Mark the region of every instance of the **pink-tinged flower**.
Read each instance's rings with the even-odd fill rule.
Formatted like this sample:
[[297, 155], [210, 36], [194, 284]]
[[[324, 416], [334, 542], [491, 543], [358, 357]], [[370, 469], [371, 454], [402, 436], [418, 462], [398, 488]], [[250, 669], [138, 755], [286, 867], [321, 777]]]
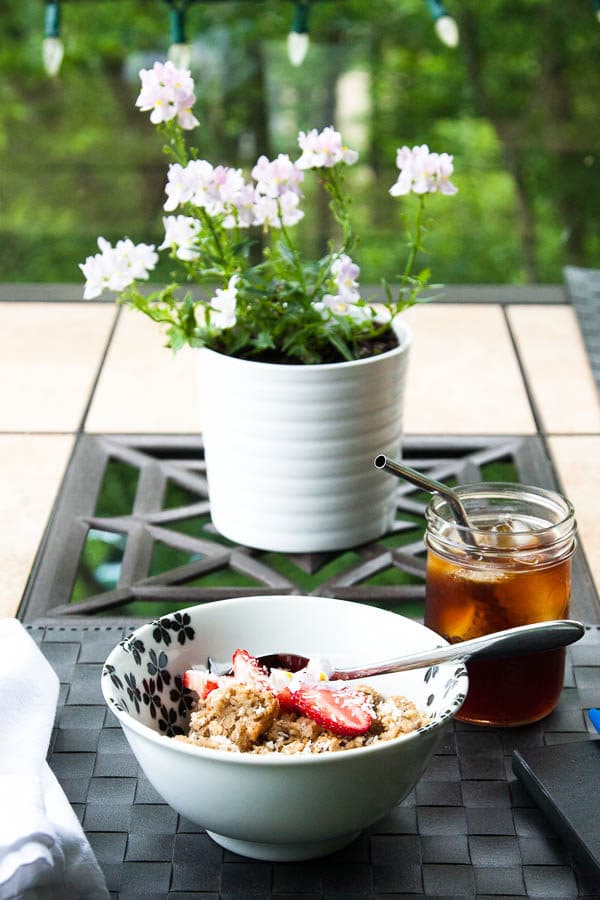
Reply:
[[357, 280], [360, 273], [360, 267], [346, 254], [342, 254], [333, 261], [331, 267], [331, 271], [337, 285], [339, 295], [345, 300], [351, 303], [360, 298], [359, 286]]
[[276, 197], [280, 196], [288, 191], [292, 191], [301, 196], [300, 185], [304, 178], [304, 173], [292, 162], [287, 154], [279, 154], [275, 160], [271, 161], [264, 155], [260, 157], [252, 170], [252, 176], [257, 183], [256, 188], [257, 192], [269, 197]]
[[179, 98], [178, 103], [177, 116], [180, 127], [185, 130], [191, 130], [199, 125], [199, 121], [192, 112], [192, 107], [195, 102], [195, 95], [190, 95]]
[[142, 87], [135, 104], [143, 111], [151, 111], [150, 121], [154, 124], [165, 122], [177, 117], [180, 126], [184, 129], [191, 129], [200, 123], [192, 114], [191, 108], [195, 102], [194, 83], [189, 71], [177, 69], [171, 61], [165, 63], [155, 62], [153, 68], [149, 70], [142, 69], [139, 73]]
[[229, 229], [237, 227], [247, 228], [255, 224], [255, 206], [256, 196], [255, 189], [252, 184], [246, 183], [232, 198], [230, 206], [230, 212], [223, 221], [223, 227]]
[[175, 255], [179, 260], [189, 261], [198, 257], [199, 253], [196, 243], [196, 239], [200, 229], [200, 223], [195, 219], [183, 215], [169, 216], [163, 218], [163, 223], [165, 230], [165, 239], [158, 249], [175, 248]]
[[235, 198], [243, 188], [245, 184], [241, 170], [225, 166], [216, 166], [213, 172], [212, 177], [207, 186], [205, 208], [210, 215], [216, 215], [229, 212]]
[[155, 267], [158, 257], [154, 245], [140, 244], [135, 246], [129, 238], [118, 241], [114, 248], [102, 237], [98, 237], [98, 243], [101, 253], [87, 257], [85, 262], [79, 265], [86, 279], [83, 299], [92, 299], [98, 296], [105, 290], [120, 291], [137, 279], [147, 279], [151, 270]]
[[214, 327], [222, 329], [231, 327], [235, 324], [236, 320], [237, 288], [236, 286], [239, 279], [239, 275], [233, 275], [229, 280], [228, 284], [226, 289], [217, 289], [215, 295], [210, 301], [211, 312], [210, 313], [210, 319], [211, 323]]
[[298, 136], [299, 147], [303, 151], [301, 156], [296, 162], [296, 166], [301, 169], [331, 167], [340, 162], [350, 165], [356, 162], [358, 158], [358, 153], [343, 145], [341, 134], [329, 126], [319, 133], [315, 128], [307, 133], [301, 131]]
[[397, 181], [390, 189], [390, 195], [395, 196], [405, 195], [411, 192], [421, 194], [438, 192], [448, 195], [454, 195], [458, 190], [450, 180], [453, 170], [453, 157], [446, 153], [439, 154], [430, 152], [427, 144], [411, 148], [405, 146], [398, 149], [396, 163], [400, 171]]
[[300, 198], [294, 191], [288, 190], [277, 198], [268, 197], [257, 193], [254, 206], [255, 224], [266, 227], [281, 228], [282, 224], [288, 227], [296, 224], [303, 218], [304, 213], [299, 207]]

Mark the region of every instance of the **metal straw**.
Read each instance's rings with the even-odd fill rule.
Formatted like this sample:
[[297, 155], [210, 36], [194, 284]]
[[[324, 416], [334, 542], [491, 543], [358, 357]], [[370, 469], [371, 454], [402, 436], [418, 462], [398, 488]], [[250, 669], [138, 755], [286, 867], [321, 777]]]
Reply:
[[440, 494], [448, 503], [458, 524], [472, 531], [473, 529], [460, 498], [453, 490], [443, 483], [428, 477], [406, 465], [380, 454], [374, 460], [375, 467], [386, 471], [396, 476], [401, 477], [431, 493]]

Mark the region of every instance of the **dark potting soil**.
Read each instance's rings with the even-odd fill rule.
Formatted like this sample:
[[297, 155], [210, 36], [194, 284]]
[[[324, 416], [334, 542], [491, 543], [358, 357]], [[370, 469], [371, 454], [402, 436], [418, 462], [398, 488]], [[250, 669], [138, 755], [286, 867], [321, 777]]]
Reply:
[[[355, 359], [364, 359], [390, 351], [398, 346], [398, 341], [394, 332], [390, 330], [377, 338], [366, 339], [358, 343], [356, 348]], [[240, 354], [239, 358], [265, 363], [288, 365], [295, 365], [302, 364], [300, 360], [284, 356], [281, 352], [275, 349], [270, 349], [257, 354]], [[339, 363], [347, 361], [333, 345], [329, 344], [320, 351], [319, 364]]]

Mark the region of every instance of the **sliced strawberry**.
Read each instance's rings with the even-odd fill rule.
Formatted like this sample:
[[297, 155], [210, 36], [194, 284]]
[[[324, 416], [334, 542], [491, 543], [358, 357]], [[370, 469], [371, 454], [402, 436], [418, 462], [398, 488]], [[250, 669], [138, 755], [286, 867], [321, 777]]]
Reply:
[[282, 710], [287, 711], [291, 711], [296, 709], [296, 705], [294, 702], [292, 692], [289, 687], [284, 687], [278, 691], [276, 695]]
[[269, 674], [267, 669], [258, 662], [247, 650], [241, 649], [237, 649], [233, 654], [232, 658], [233, 670], [233, 676], [235, 680], [254, 687], [260, 690], [270, 690]]
[[183, 683], [184, 687], [195, 691], [203, 700], [213, 690], [219, 687], [219, 682], [207, 672], [202, 670], [196, 670], [192, 669], [185, 672], [183, 676]]
[[356, 736], [366, 733], [373, 724], [374, 718], [371, 712], [363, 694], [344, 687], [336, 689], [323, 685], [309, 687], [302, 687], [292, 693], [291, 698], [296, 709], [322, 726], [340, 736]]

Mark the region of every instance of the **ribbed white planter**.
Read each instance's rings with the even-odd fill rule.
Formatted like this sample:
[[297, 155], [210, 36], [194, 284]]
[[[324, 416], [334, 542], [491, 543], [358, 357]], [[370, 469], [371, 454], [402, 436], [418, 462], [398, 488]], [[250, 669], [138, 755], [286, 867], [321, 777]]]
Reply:
[[260, 549], [287, 552], [318, 552], [352, 547], [383, 535], [394, 513], [395, 479], [373, 468], [374, 457], [380, 452], [394, 457], [400, 453], [405, 377], [412, 332], [402, 323], [396, 328], [400, 346], [383, 354], [358, 361], [316, 365], [281, 365], [240, 360], [205, 349], [198, 350], [198, 361], [203, 432], [212, 520], [218, 532], [235, 542]]

